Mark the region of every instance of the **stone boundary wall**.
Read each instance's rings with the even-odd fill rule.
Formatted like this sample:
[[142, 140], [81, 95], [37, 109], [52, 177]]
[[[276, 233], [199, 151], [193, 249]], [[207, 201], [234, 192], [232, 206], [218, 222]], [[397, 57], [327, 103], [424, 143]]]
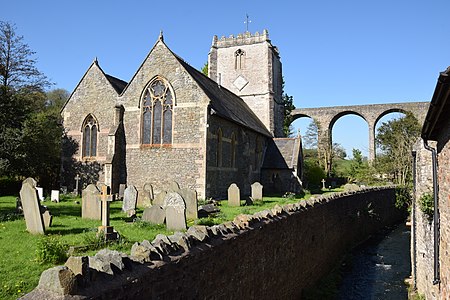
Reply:
[[102, 250], [92, 257], [70, 257], [65, 266], [54, 267], [43, 272], [38, 287], [22, 299], [300, 299], [303, 288], [313, 285], [318, 279], [329, 272], [346, 250], [367, 238], [371, 234], [385, 226], [401, 221], [404, 214], [395, 208], [395, 186], [372, 188], [317, 197], [250, 215], [239, 215], [231, 222], [213, 226], [193, 226], [185, 233], [178, 232], [171, 236], [158, 235], [153, 242], [144, 241], [133, 246], [130, 256], [109, 250]]

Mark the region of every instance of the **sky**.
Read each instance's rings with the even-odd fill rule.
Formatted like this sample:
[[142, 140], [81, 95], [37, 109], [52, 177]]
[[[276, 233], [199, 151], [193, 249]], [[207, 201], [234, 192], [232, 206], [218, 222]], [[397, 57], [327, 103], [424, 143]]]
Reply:
[[[294, 104], [298, 108], [422, 101], [431, 101], [438, 74], [450, 65], [450, 27], [447, 22], [450, 0], [379, 0], [375, 1], [357, 0], [288, 1], [284, 0], [272, 1], [233, 0], [223, 1], [138, 1], [95, 0], [59, 1], [4, 0], [0, 7], [0, 20], [16, 24], [16, 31], [36, 54], [37, 68], [55, 83], [54, 88], [62, 88], [72, 92], [92, 62], [96, 57], [105, 73], [129, 82], [155, 43], [161, 30], [169, 48], [195, 68], [200, 69], [206, 63], [213, 36], [237, 35], [246, 31], [246, 14], [249, 14], [249, 31], [253, 33], [267, 29], [272, 42], [280, 51], [286, 93], [294, 97]], [[357, 148], [367, 155], [368, 135], [366, 123], [359, 117], [351, 115], [338, 120], [333, 128], [333, 141], [342, 144], [349, 155], [352, 148]], [[294, 123], [295, 130], [305, 133], [308, 120], [303, 118]]]

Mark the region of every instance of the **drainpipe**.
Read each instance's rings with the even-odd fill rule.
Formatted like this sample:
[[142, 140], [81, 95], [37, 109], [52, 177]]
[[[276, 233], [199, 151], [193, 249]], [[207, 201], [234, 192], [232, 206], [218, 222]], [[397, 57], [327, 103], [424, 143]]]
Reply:
[[414, 291], [417, 287], [417, 262], [416, 253], [417, 249], [416, 242], [416, 202], [417, 198], [416, 191], [416, 164], [417, 166], [416, 157], [416, 151], [412, 151], [413, 163], [412, 167], [413, 179], [413, 193], [414, 197], [412, 205], [412, 245], [413, 249], [412, 254], [412, 260], [413, 266], [412, 264], [413, 272], [413, 285]]
[[432, 155], [433, 179], [433, 184], [434, 206], [433, 224], [434, 226], [434, 277], [433, 284], [440, 284], [439, 257], [439, 230], [440, 226], [439, 213], [438, 189], [437, 174], [437, 169], [436, 150], [428, 145], [428, 141], [424, 139], [424, 146], [426, 150], [431, 151]]

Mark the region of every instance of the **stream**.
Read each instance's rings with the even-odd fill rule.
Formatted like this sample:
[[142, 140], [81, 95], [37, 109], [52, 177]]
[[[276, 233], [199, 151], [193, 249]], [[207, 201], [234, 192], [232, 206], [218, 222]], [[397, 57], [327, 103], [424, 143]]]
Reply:
[[349, 263], [343, 266], [342, 281], [338, 291], [336, 299], [344, 300], [351, 299], [393, 299], [398, 300], [403, 299], [407, 299], [407, 288], [403, 280], [411, 275], [410, 257], [410, 229], [403, 223], [381, 232], [351, 251]]

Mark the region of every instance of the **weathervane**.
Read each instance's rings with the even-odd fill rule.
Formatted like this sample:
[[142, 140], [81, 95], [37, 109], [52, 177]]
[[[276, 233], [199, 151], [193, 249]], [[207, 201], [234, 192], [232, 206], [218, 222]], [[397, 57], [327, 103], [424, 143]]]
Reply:
[[249, 24], [250, 22], [251, 24], [251, 20], [249, 20], [249, 16], [250, 15], [246, 14], [246, 21], [244, 21], [244, 24], [246, 24], [246, 32], [250, 31], [248, 30]]

